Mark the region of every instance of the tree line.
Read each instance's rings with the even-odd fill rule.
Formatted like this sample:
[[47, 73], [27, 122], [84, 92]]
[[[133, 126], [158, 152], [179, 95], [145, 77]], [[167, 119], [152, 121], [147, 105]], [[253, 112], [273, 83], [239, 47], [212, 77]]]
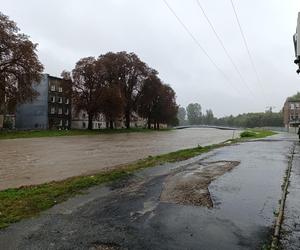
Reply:
[[235, 116], [232, 115], [219, 118], [215, 117], [211, 109], [206, 110], [205, 113], [202, 113], [202, 106], [198, 103], [190, 103], [187, 108], [179, 107], [177, 116], [179, 121], [179, 125], [215, 125], [219, 126], [242, 127], [247, 127], [249, 128], [270, 126], [279, 127], [283, 126], [283, 112], [273, 112], [271, 108], [265, 112], [251, 113], [246, 113]]
[[78, 110], [85, 110], [89, 116], [88, 128], [92, 129], [92, 121], [99, 113], [103, 114], [110, 128], [114, 128], [115, 121], [124, 117], [126, 128], [130, 128], [131, 115], [134, 113], [147, 120], [147, 127], [150, 128], [152, 124], [155, 129], [159, 129], [159, 124], [163, 123], [168, 124], [172, 124], [176, 122], [176, 118], [178, 107], [176, 103], [176, 96], [174, 91], [169, 85], [162, 82], [158, 75], [157, 71], [151, 68], [134, 53], [128, 53], [123, 51], [115, 53], [111, 52], [101, 55], [97, 58], [93, 57], [82, 58], [76, 63], [75, 67], [71, 72], [63, 71], [62, 76], [65, 79], [72, 85], [74, 107]]
[[[99, 113], [103, 114], [110, 128], [114, 128], [116, 120], [124, 118], [126, 128], [130, 128], [131, 117], [134, 113], [147, 120], [147, 127], [159, 129], [159, 124], [163, 123], [168, 124], [176, 124], [178, 107], [175, 92], [169, 85], [162, 82], [158, 75], [157, 71], [151, 68], [135, 54], [123, 51], [115, 53], [111, 52], [96, 57], [86, 57], [79, 60], [71, 72], [63, 71], [62, 76], [71, 87], [72, 91], [72, 99], [73, 105], [77, 111], [83, 110], [87, 112], [89, 119], [87, 128], [92, 129], [92, 121]], [[37, 44], [32, 43], [27, 35], [20, 33], [16, 23], [0, 12], [0, 114], [4, 114], [8, 112], [13, 112], [17, 104], [33, 101], [39, 94], [35, 91], [34, 84], [40, 82], [43, 66], [39, 60], [36, 52]]]

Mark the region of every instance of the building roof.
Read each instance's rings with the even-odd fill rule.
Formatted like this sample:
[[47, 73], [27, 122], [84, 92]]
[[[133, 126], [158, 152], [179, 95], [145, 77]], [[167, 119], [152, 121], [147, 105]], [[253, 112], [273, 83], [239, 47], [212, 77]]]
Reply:
[[46, 76], [46, 77], [58, 80], [65, 80], [63, 78], [55, 76], [53, 76], [47, 73], [43, 73], [42, 75]]

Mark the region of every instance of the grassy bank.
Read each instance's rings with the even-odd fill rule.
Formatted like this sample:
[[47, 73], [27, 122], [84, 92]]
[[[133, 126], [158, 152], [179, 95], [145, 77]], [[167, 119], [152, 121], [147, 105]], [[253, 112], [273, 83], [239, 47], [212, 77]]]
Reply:
[[155, 131], [167, 131], [172, 129], [170, 129], [152, 130], [140, 128], [133, 128], [129, 129], [112, 129], [90, 130], [52, 130], [30, 131], [13, 131], [15, 130], [10, 131], [0, 130], [0, 139], [6, 139], [27, 138], [48, 137], [70, 136], [87, 135], [111, 134], [126, 133], [138, 132], [142, 132], [149, 133]]
[[262, 138], [273, 135], [277, 134], [278, 133], [269, 130], [257, 129], [248, 129], [244, 131], [240, 134], [241, 138], [251, 138], [255, 139]]
[[[128, 164], [121, 166], [116, 169], [110, 170], [105, 172], [101, 172], [92, 176], [82, 176], [74, 177], [61, 181], [56, 181], [39, 185], [30, 186], [13, 189], [8, 189], [0, 192], [0, 228], [4, 228], [10, 224], [18, 221], [24, 218], [32, 217], [49, 208], [85, 190], [90, 187], [111, 181], [115, 181], [130, 175], [134, 172], [138, 170], [151, 167], [168, 162], [175, 162], [188, 159], [217, 148], [245, 140], [243, 139], [236, 139], [234, 140], [230, 140], [220, 144], [181, 150], [156, 156], [150, 156], [144, 159]], [[260, 134], [261, 138], [268, 135], [265, 131]]]

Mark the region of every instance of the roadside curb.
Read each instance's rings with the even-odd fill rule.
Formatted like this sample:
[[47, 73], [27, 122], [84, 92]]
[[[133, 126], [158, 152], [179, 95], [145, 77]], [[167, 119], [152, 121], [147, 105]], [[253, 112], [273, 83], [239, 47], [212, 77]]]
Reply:
[[289, 182], [294, 157], [296, 144], [294, 144], [291, 149], [290, 156], [288, 163], [287, 169], [286, 170], [286, 174], [284, 177], [284, 181], [283, 185], [281, 198], [276, 220], [275, 225], [274, 231], [272, 236], [271, 249], [271, 250], [275, 250], [279, 249], [279, 243], [281, 227], [283, 221], [284, 213], [286, 198], [288, 193], [288, 189], [290, 181]]

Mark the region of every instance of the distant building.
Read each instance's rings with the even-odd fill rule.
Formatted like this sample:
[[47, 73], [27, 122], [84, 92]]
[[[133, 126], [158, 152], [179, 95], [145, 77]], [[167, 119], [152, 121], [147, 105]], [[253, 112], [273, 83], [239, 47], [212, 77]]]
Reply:
[[[74, 129], [88, 129], [88, 114], [84, 111], [75, 112], [73, 109], [72, 115], [72, 119], [71, 128]], [[105, 119], [102, 114], [100, 114], [95, 117], [92, 122], [93, 124], [92, 128], [95, 129], [102, 129], [106, 127], [106, 124]]]
[[[72, 117], [71, 129], [87, 129], [88, 127], [88, 116], [87, 112], [84, 111], [76, 112], [73, 108]], [[102, 114], [98, 114], [92, 121], [93, 125], [93, 129], [104, 129], [108, 127], [109, 125], [105, 118], [106, 117]], [[133, 112], [131, 116], [130, 126], [133, 128], [143, 128], [147, 126], [146, 120], [140, 117], [134, 112]], [[120, 118], [114, 121], [114, 128], [120, 129], [121, 128], [125, 128], [125, 120], [122, 118]]]
[[140, 117], [137, 113], [133, 112], [131, 116], [130, 126], [132, 127], [139, 128], [146, 128], [147, 124], [147, 120], [143, 118]]
[[284, 120], [284, 124], [287, 129], [289, 129], [293, 127], [296, 127], [300, 125], [300, 100], [287, 100], [284, 105], [283, 110]]
[[33, 102], [29, 103], [22, 104], [17, 106], [16, 113], [16, 123], [15, 125], [17, 129], [71, 129], [71, 87], [64, 79], [51, 76], [47, 74], [44, 74], [39, 84], [34, 84], [34, 89], [40, 94]]

